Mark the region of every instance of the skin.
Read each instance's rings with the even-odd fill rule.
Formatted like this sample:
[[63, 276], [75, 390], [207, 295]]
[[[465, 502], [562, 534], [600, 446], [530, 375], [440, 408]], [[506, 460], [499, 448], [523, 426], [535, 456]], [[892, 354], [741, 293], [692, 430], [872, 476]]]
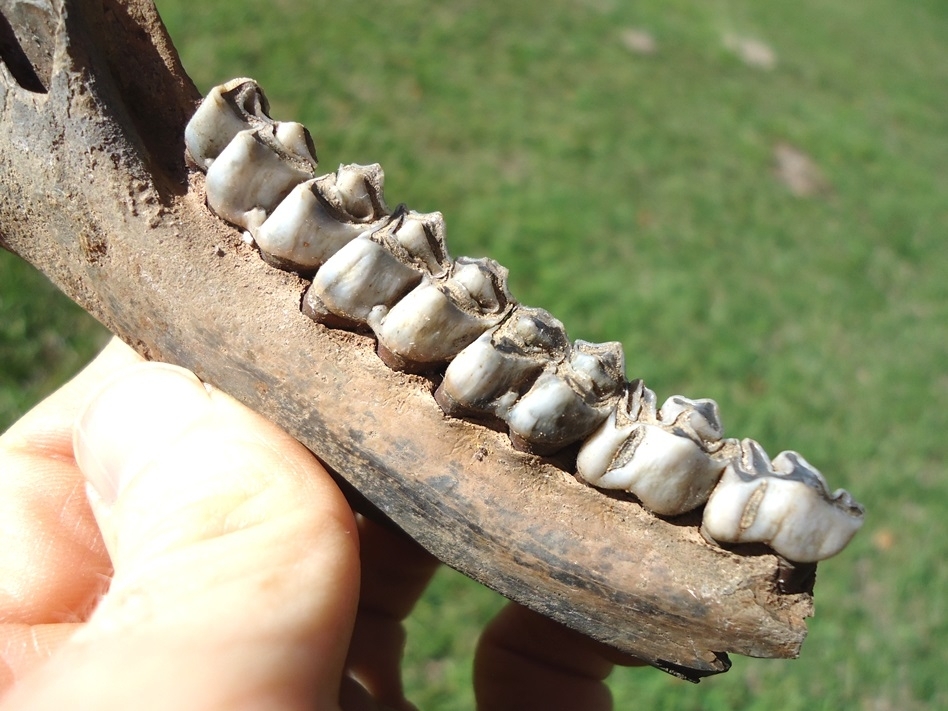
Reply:
[[[413, 709], [403, 694], [400, 666], [405, 637], [402, 624], [437, 569], [437, 562], [409, 539], [355, 515], [318, 460], [287, 434], [182, 368], [144, 361], [115, 340], [84, 371], [0, 436], [0, 643], [0, 710], [61, 708], [215, 710], [292, 709]], [[484, 629], [475, 658], [475, 691], [480, 709], [609, 709], [612, 704], [604, 680], [615, 663], [637, 663], [518, 606], [510, 605]]]

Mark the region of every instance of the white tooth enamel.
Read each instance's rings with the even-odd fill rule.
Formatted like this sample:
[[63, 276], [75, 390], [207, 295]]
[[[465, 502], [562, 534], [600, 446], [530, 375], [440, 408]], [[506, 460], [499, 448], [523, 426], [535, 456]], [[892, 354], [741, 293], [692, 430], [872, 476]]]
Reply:
[[[374, 211], [366, 190], [367, 183], [362, 177], [363, 166], [341, 166], [339, 171], [346, 179], [341, 187], [334, 174], [313, 179], [299, 185], [279, 204], [253, 234], [261, 251], [279, 265], [302, 271], [315, 270], [346, 244], [364, 232], [373, 230], [382, 224], [386, 215]], [[348, 205], [355, 205], [359, 214], [348, 213]], [[369, 166], [366, 170], [375, 171], [378, 166]], [[376, 203], [383, 205], [382, 198], [378, 196]]]
[[[370, 318], [369, 323], [378, 340], [380, 354], [392, 368], [425, 369], [446, 363], [488, 329], [500, 322], [506, 314], [512, 300], [506, 286], [507, 270], [493, 260], [462, 258], [456, 261], [452, 273], [444, 279], [436, 279], [426, 276], [419, 285], [398, 302], [380, 319]], [[459, 273], [463, 279], [460, 283], [454, 279]], [[471, 287], [478, 293], [472, 295]]]
[[457, 414], [480, 419], [502, 420], [522, 393], [526, 391], [548, 363], [563, 360], [568, 347], [566, 334], [561, 323], [544, 310], [521, 306], [517, 308], [503, 324], [488, 331], [460, 352], [449, 364], [443, 380], [436, 393], [436, 399], [447, 414]]
[[275, 122], [274, 127], [274, 135], [289, 153], [304, 161], [310, 162], [315, 170], [317, 161], [314, 144], [308, 131], [302, 124], [294, 122]]
[[419, 282], [430, 266], [440, 275], [448, 266], [443, 241], [444, 226], [442, 214], [403, 213], [373, 233], [364, 233], [344, 246], [327, 260], [318, 271], [304, 298], [304, 311], [315, 320], [334, 322], [326, 317], [331, 314], [337, 322], [352, 326], [365, 325], [371, 313], [382, 314]]
[[847, 492], [840, 490], [830, 494], [823, 476], [795, 452], [783, 452], [771, 463], [762, 447], [750, 439], [741, 442], [741, 456], [731, 461], [704, 509], [702, 528], [704, 534], [717, 542], [738, 543], [764, 543], [789, 560], [799, 562], [815, 562], [833, 556], [842, 550], [863, 523], [864, 510]]
[[312, 177], [312, 163], [287, 152], [276, 138], [272, 125], [238, 132], [208, 169], [206, 181], [207, 203], [218, 216], [253, 233], [277, 205], [298, 184]]
[[615, 400], [624, 380], [624, 358], [620, 343], [594, 344], [578, 340], [572, 349], [568, 360], [546, 368], [533, 385], [508, 412], [506, 420], [514, 446], [539, 454], [548, 454], [586, 437], [604, 421], [614, 407]]
[[238, 132], [273, 122], [268, 115], [268, 103], [261, 88], [253, 79], [237, 78], [212, 89], [195, 112], [185, 129], [185, 142], [188, 153], [195, 164], [205, 171]]
[[719, 440], [723, 437], [723, 428], [717, 403], [710, 399], [701, 399], [693, 400], [679, 395], [675, 395], [668, 398], [662, 406], [660, 413], [660, 420], [663, 425], [672, 426], [678, 421], [679, 426], [703, 440], [711, 442]]
[[[577, 457], [577, 472], [580, 478], [599, 488], [624, 490], [636, 495], [646, 508], [660, 515], [678, 515], [694, 509], [705, 502], [719, 479], [727, 461], [721, 453], [711, 454], [707, 449], [719, 441], [720, 425], [716, 429], [707, 426], [707, 421], [690, 403], [699, 402], [704, 412], [710, 410], [712, 401], [693, 401], [677, 396], [666, 401], [660, 416], [655, 412], [655, 394], [638, 381], [633, 383], [610, 416], [583, 445]], [[712, 438], [693, 437], [691, 421], [696, 414], [700, 429], [710, 431]], [[676, 415], [669, 418], [666, 409]], [[688, 427], [680, 428], [681, 421]]]

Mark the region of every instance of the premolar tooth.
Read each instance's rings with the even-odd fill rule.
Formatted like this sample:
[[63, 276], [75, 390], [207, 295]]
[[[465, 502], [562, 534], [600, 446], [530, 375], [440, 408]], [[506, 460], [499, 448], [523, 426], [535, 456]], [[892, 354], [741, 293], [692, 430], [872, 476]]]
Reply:
[[733, 460], [726, 468], [720, 482], [711, 495], [703, 514], [702, 533], [720, 543], [743, 543], [758, 542], [768, 544], [775, 552], [794, 562], [815, 562], [833, 556], [842, 550], [863, 523], [864, 509], [843, 489], [830, 494], [822, 474], [795, 452], [782, 452], [771, 463], [762, 447], [752, 440], [742, 440], [741, 456]]
[[448, 366], [444, 378], [435, 393], [436, 399], [446, 414], [493, 421], [503, 420], [511, 407], [532, 384], [549, 363], [563, 361], [570, 347], [563, 324], [545, 310], [518, 305], [503, 323], [486, 332], [460, 352]]
[[441, 213], [420, 214], [400, 207], [386, 225], [371, 233], [366, 232], [348, 243], [326, 261], [316, 274], [303, 300], [303, 312], [315, 320], [331, 326], [351, 328], [366, 324], [372, 311], [387, 310], [420, 282], [424, 274], [441, 276], [451, 267], [444, 243], [444, 222]]
[[238, 132], [271, 123], [268, 102], [260, 86], [252, 78], [238, 78], [213, 88], [201, 103], [184, 130], [187, 151], [195, 165], [205, 171]]
[[312, 154], [301, 156], [288, 150], [278, 138], [276, 126], [270, 125], [238, 132], [208, 168], [206, 186], [208, 206], [220, 217], [247, 230], [253, 234], [274, 208], [298, 184], [312, 177], [316, 161]]
[[655, 407], [655, 395], [640, 380], [634, 382], [606, 421], [583, 445], [577, 458], [577, 473], [582, 479], [599, 488], [624, 490], [636, 495], [645, 507], [658, 514], [671, 516], [685, 513], [705, 503], [728, 462], [719, 442], [722, 431], [715, 402], [708, 400], [692, 400], [678, 396], [667, 399], [659, 414]]
[[506, 417], [512, 443], [516, 448], [542, 455], [550, 454], [586, 437], [604, 421], [614, 407], [617, 396], [624, 382], [624, 356], [619, 342], [595, 344], [577, 340], [567, 359], [560, 363], [548, 365], [529, 390], [511, 408]]
[[373, 230], [382, 225], [388, 213], [382, 195], [383, 174], [379, 165], [375, 164], [370, 166], [342, 165], [336, 173], [309, 180], [296, 186], [253, 233], [255, 241], [266, 259], [279, 268], [304, 272], [314, 271], [345, 245], [364, 232]]
[[445, 364], [487, 330], [501, 322], [513, 305], [513, 300], [507, 289], [507, 269], [490, 258], [474, 259], [460, 257], [454, 264], [449, 274], [442, 278], [427, 277], [389, 310], [383, 309], [374, 310], [367, 321], [378, 339], [378, 354], [391, 367], [398, 370], [424, 371]]

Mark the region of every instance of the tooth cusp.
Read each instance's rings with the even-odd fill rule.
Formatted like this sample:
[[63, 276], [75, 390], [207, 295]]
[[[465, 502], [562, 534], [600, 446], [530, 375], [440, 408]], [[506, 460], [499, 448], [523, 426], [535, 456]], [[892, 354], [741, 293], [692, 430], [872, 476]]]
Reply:
[[498, 424], [505, 418], [511, 407], [532, 384], [548, 364], [561, 361], [568, 351], [569, 344], [563, 324], [545, 310], [518, 305], [503, 323], [484, 333], [459, 353], [447, 367], [444, 378], [435, 393], [435, 397], [445, 414], [482, 420]]
[[460, 257], [447, 274], [439, 278], [425, 276], [419, 284], [387, 311], [373, 312], [367, 321], [377, 337], [379, 355], [392, 369], [420, 372], [443, 366], [488, 329], [500, 323], [513, 306], [513, 299], [507, 289], [507, 270], [495, 261], [487, 258], [475, 259]]
[[384, 223], [387, 213], [381, 193], [382, 179], [380, 166], [343, 165], [337, 172], [309, 180], [296, 186], [252, 234], [265, 259], [279, 268], [305, 273], [314, 271], [345, 245], [362, 233], [374, 230]]
[[741, 441], [741, 453], [728, 464], [718, 485], [712, 493], [703, 513], [702, 532], [719, 543], [764, 543], [789, 560], [803, 563], [823, 560], [840, 552], [862, 525], [865, 511], [847, 492], [840, 490], [831, 494], [821, 473], [795, 452], [783, 452], [770, 462], [762, 447], [751, 439]]
[[304, 296], [303, 311], [315, 320], [333, 327], [356, 328], [366, 325], [371, 314], [384, 314], [401, 298], [419, 283], [425, 274], [437, 277], [443, 275], [450, 266], [444, 243], [444, 222], [441, 213], [420, 214], [400, 207], [384, 226], [371, 233], [365, 232], [345, 245], [322, 265]]
[[617, 342], [598, 344], [577, 340], [566, 359], [561, 362], [549, 364], [525, 394], [510, 408], [506, 419], [512, 444], [519, 449], [540, 455], [552, 454], [588, 436], [609, 416], [624, 381], [624, 357], [621, 345]]
[[[640, 380], [631, 383], [615, 409], [583, 445], [577, 457], [577, 475], [588, 483], [599, 488], [628, 491], [636, 496], [646, 508], [660, 515], [673, 516], [688, 512], [706, 502], [723, 471], [726, 461], [708, 450], [721, 448], [717, 443], [722, 432], [716, 404], [709, 400], [694, 401], [676, 395], [668, 399], [658, 413], [655, 407], [655, 395]], [[715, 421], [716, 427], [707, 426], [709, 417]]]

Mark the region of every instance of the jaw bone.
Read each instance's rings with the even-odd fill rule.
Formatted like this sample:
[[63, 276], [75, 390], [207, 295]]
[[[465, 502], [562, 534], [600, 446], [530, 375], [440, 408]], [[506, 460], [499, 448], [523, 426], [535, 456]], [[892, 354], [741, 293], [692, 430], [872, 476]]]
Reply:
[[837, 490], [831, 494], [821, 473], [795, 452], [782, 452], [771, 462], [762, 447], [751, 439], [741, 442], [741, 455], [730, 462], [708, 502], [703, 515], [702, 530], [705, 536], [719, 543], [764, 543], [789, 560], [802, 563], [822, 560], [840, 552], [862, 525], [865, 511], [845, 490]]
[[[802, 563], [838, 553], [862, 522], [862, 508], [843, 491], [830, 495], [820, 474], [795, 453], [782, 453], [771, 464], [757, 443], [724, 439], [716, 403], [673, 396], [657, 409], [654, 394], [639, 381], [627, 385], [620, 344], [569, 343], [561, 323], [545, 311], [518, 306], [506, 289], [507, 270], [490, 259], [448, 258], [441, 213], [422, 215], [400, 208], [389, 218], [382, 197], [383, 174], [379, 166], [341, 166], [336, 174], [310, 180], [316, 159], [308, 132], [299, 124], [272, 122], [264, 95], [252, 80], [239, 79], [214, 90], [188, 126], [188, 150], [195, 164], [207, 167], [208, 205], [221, 217], [252, 232], [266, 261], [282, 269], [316, 273], [303, 301], [304, 312], [329, 326], [370, 327], [377, 339], [379, 355], [391, 368], [421, 372], [448, 366], [435, 397], [446, 414], [507, 425], [513, 447], [545, 456], [584, 439], [577, 458], [577, 476], [596, 487], [628, 490], [655, 514], [673, 516], [706, 504], [702, 532], [719, 543], [763, 541], [785, 557]], [[321, 240], [303, 228], [314, 223]]]

